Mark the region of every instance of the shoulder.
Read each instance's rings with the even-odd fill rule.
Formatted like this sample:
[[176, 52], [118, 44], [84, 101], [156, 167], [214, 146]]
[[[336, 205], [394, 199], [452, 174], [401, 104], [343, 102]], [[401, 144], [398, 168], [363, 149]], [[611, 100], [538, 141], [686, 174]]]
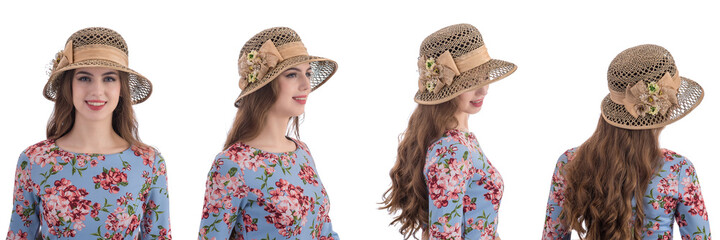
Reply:
[[26, 155], [28, 157], [34, 157], [42, 155], [45, 155], [58, 149], [55, 145], [55, 141], [50, 139], [47, 139], [34, 144], [28, 147], [24, 150], [22, 154]]
[[560, 156], [557, 161], [556, 165], [556, 169], [560, 169], [564, 167], [563, 166], [570, 162], [574, 159], [578, 148], [576, 146], [575, 148], [571, 148], [567, 150], [562, 154]]
[[309, 154], [310, 153], [309, 148], [305, 142], [304, 144], [304, 142], [294, 138], [289, 138], [289, 139], [297, 144], [297, 147], [306, 152]]
[[689, 176], [695, 174], [695, 168], [693, 164], [690, 160], [683, 156], [673, 151], [666, 149], [661, 149], [662, 154], [662, 158], [663, 164], [660, 173], [664, 178], [667, 175], [672, 174], [676, 176]]

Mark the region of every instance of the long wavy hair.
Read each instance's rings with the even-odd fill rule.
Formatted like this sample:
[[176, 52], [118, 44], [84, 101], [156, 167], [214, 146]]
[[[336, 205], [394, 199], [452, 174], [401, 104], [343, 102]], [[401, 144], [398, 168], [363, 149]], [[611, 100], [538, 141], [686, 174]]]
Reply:
[[[256, 91], [242, 98], [239, 104], [235, 119], [226, 139], [223, 149], [226, 149], [235, 143], [249, 141], [257, 137], [266, 124], [265, 120], [272, 105], [276, 102], [280, 87], [278, 81], [274, 80], [267, 84]], [[291, 117], [291, 127], [290, 132], [294, 133], [295, 138], [299, 140], [299, 117]]]
[[442, 136], [444, 132], [458, 124], [455, 114], [458, 108], [454, 100], [435, 105], [418, 105], [409, 119], [408, 126], [400, 138], [400, 143], [398, 147], [397, 158], [394, 166], [389, 173], [393, 184], [384, 194], [381, 209], [386, 209], [392, 214], [400, 212], [390, 224], [400, 223], [400, 232], [406, 240], [413, 236], [422, 229], [422, 239], [429, 239], [428, 227], [429, 219], [428, 199], [429, 195], [423, 171], [429, 146]]
[[[659, 134], [662, 129], [634, 130], [629, 130], [616, 127], [606, 122], [601, 115], [595, 133], [577, 149], [574, 159], [564, 166], [564, 176], [566, 180], [565, 198], [561, 215], [561, 220], [564, 225], [577, 232], [581, 239], [601, 240], [628, 239], [642, 239], [643, 223], [645, 216], [643, 199], [647, 188], [652, 178], [662, 163], [658, 140]], [[632, 205], [633, 197], [637, 207], [633, 209]]]
[[[55, 100], [54, 109], [48, 122], [46, 130], [46, 138], [56, 140], [64, 136], [71, 131], [75, 123], [76, 110], [73, 101], [72, 82], [75, 74], [75, 70], [70, 70], [63, 73], [63, 75], [59, 78], [61, 82], [58, 84], [57, 95]], [[132, 146], [147, 148], [148, 146], [141, 142], [138, 133], [138, 124], [136, 120], [132, 106], [129, 84], [129, 74], [118, 70], [121, 86], [118, 104], [112, 114], [112, 127], [115, 132]]]

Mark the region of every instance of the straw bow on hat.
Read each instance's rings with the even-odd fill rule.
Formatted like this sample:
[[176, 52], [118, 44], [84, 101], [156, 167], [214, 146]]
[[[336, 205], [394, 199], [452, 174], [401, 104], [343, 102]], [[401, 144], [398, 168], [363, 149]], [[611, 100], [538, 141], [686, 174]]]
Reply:
[[62, 80], [63, 73], [69, 70], [88, 67], [100, 67], [112, 69], [128, 73], [129, 77], [128, 81], [130, 89], [132, 103], [135, 104], [143, 102], [151, 95], [152, 89], [152, 84], [148, 79], [128, 67], [128, 49], [125, 41], [120, 34], [108, 28], [96, 27], [90, 27], [78, 31], [71, 35], [67, 41], [64, 49], [56, 54], [48, 81], [44, 88], [44, 96], [51, 101], [55, 101], [58, 89]]
[[702, 87], [694, 81], [680, 76], [672, 55], [665, 48], [656, 45], [646, 44], [627, 49], [617, 55], [610, 65], [607, 74], [608, 85], [610, 92], [601, 103], [602, 116], [609, 124], [626, 129], [651, 129], [665, 126], [682, 118], [695, 108], [701, 101], [704, 95]]
[[517, 68], [515, 64], [500, 60], [490, 58], [479, 31], [473, 26], [469, 24], [459, 24], [446, 27], [437, 31], [426, 38], [421, 45], [418, 66], [420, 74], [418, 85], [419, 89], [415, 96], [415, 102], [426, 105], [438, 104], [450, 100], [466, 91], [470, 91], [499, 80], [513, 73]]
[[238, 62], [238, 68], [240, 77], [239, 84], [241, 92], [234, 105], [238, 107], [242, 98], [256, 91], [273, 80], [284, 71], [299, 64], [310, 63], [313, 73], [310, 79], [311, 89], [313, 91], [319, 87], [333, 75], [337, 68], [337, 63], [330, 59], [308, 55], [307, 51], [298, 34], [292, 29], [285, 27], [275, 27], [264, 30], [257, 34], [247, 41], [241, 50]]

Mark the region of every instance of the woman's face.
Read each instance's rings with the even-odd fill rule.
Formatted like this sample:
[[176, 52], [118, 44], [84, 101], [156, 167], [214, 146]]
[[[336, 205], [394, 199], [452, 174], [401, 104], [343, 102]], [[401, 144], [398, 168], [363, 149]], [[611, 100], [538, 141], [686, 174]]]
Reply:
[[482, 106], [484, 99], [488, 92], [489, 86], [490, 85], [486, 85], [473, 91], [468, 91], [461, 94], [454, 99], [457, 101], [458, 108], [458, 112], [462, 113], [473, 114], [479, 112]]
[[76, 110], [76, 118], [81, 118], [86, 120], [95, 121], [106, 120], [112, 118], [112, 114], [118, 103], [121, 89], [119, 71], [100, 67], [90, 67], [88, 68], [81, 68], [75, 69], [72, 81], [73, 104]]
[[311, 90], [310, 79], [312, 75], [312, 70], [309, 63], [304, 63], [292, 67], [281, 73], [274, 81], [278, 81], [279, 89], [277, 96], [277, 99], [269, 111], [277, 115], [291, 117], [298, 116], [304, 113], [304, 108], [309, 94]]

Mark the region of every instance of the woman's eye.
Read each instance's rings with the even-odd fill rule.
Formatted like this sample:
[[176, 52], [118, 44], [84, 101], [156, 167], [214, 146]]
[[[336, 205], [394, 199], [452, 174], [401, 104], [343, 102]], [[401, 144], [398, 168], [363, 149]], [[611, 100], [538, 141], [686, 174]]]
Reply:
[[286, 77], [289, 78], [294, 78], [298, 75], [295, 73], [289, 73], [291, 74], [287, 74]]
[[313, 73], [309, 72], [305, 74], [307, 76], [305, 77], [311, 78], [312, 74]]
[[79, 77], [78, 80], [82, 82], [90, 81], [91, 79], [89, 77], [83, 76], [84, 77]]
[[112, 82], [116, 81], [116, 79], [112, 77], [108, 77], [104, 78], [104, 81], [107, 82]]

